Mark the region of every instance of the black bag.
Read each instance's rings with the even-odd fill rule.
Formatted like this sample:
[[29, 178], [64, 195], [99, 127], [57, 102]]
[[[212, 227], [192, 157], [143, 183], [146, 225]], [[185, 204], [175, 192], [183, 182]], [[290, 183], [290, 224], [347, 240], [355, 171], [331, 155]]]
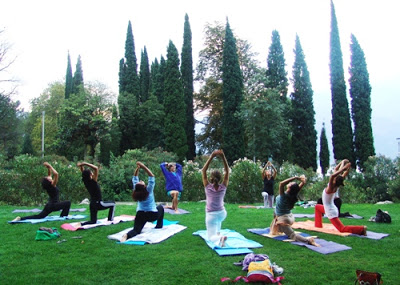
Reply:
[[375, 221], [375, 222], [380, 223], [391, 223], [391, 216], [385, 211], [380, 210], [382, 209], [378, 209], [376, 214]]

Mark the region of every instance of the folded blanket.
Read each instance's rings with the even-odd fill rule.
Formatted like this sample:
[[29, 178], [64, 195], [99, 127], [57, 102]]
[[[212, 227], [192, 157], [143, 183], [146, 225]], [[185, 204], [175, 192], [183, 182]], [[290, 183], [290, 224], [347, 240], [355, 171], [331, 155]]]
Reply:
[[[12, 214], [13, 213], [26, 213], [30, 212], [37, 213], [41, 212], [43, 210], [36, 208], [32, 209], [17, 209], [13, 210]], [[82, 212], [86, 211], [86, 208], [78, 208], [74, 209], [70, 209], [70, 212]]]
[[65, 217], [55, 216], [48, 216], [42, 219], [31, 219], [16, 221], [9, 221], [7, 222], [11, 224], [20, 223], [30, 223], [34, 224], [38, 223], [56, 221], [60, 221], [76, 219], [83, 219], [87, 217], [84, 215], [70, 215]]
[[124, 215], [120, 215], [122, 216], [118, 216], [114, 217], [113, 221], [108, 221], [108, 219], [106, 218], [97, 220], [97, 224], [91, 224], [82, 226], [81, 223], [68, 223], [61, 225], [61, 228], [65, 230], [72, 231], [87, 229], [88, 229], [100, 226], [106, 226], [120, 223], [121, 222], [133, 221], [135, 217], [136, 216]]
[[160, 229], [156, 229], [154, 223], [146, 223], [141, 233], [138, 235], [124, 242], [119, 242], [123, 235], [129, 232], [133, 228], [131, 227], [126, 229], [122, 231], [112, 235], [107, 236], [109, 239], [114, 240], [121, 244], [137, 245], [152, 244], [159, 243], [180, 232], [187, 228], [186, 226], [180, 225], [175, 222], [169, 222], [168, 220], [164, 220], [164, 226]]
[[245, 254], [254, 252], [248, 248], [259, 248], [263, 246], [259, 243], [248, 239], [239, 233], [235, 231], [227, 229], [220, 230], [221, 236], [226, 236], [227, 238], [225, 243], [225, 247], [221, 247], [217, 244], [214, 243], [208, 239], [206, 230], [200, 230], [192, 234], [199, 236], [205, 240], [206, 244], [220, 255], [230, 255]]
[[314, 221], [308, 220], [306, 221], [295, 222], [292, 226], [292, 228], [299, 229], [304, 229], [312, 231], [320, 232], [330, 234], [342, 236], [354, 236], [363, 238], [374, 239], [381, 239], [387, 236], [389, 236], [389, 234], [370, 232], [372, 231], [367, 231], [367, 235], [366, 236], [354, 234], [346, 232], [340, 232], [330, 223], [323, 223], [323, 227], [321, 228], [315, 227]]
[[[328, 254], [340, 251], [347, 250], [351, 249], [351, 247], [322, 239], [318, 238], [315, 238], [316, 243], [317, 243], [321, 246], [319, 247], [311, 245], [301, 242], [297, 242], [293, 240], [289, 239], [290, 238], [283, 233], [279, 235], [274, 235], [270, 234], [270, 228], [266, 228], [264, 229], [248, 229], [248, 231], [256, 234], [260, 235], [280, 241], [290, 242], [292, 244], [305, 247], [319, 253], [324, 254]], [[311, 236], [305, 233], [295, 232], [305, 237]]]

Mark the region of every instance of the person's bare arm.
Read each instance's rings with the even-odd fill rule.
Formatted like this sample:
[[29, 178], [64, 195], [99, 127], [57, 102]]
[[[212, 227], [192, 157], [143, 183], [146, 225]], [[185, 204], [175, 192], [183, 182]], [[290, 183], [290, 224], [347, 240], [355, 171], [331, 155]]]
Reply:
[[44, 162], [43, 164], [48, 170], [48, 176], [52, 176], [52, 185], [55, 186], [56, 186], [58, 182], [59, 176], [58, 172], [47, 162]]
[[82, 168], [81, 169], [81, 171], [83, 171], [83, 167], [86, 166], [90, 167], [93, 171], [93, 175], [92, 179], [97, 182], [98, 179], [99, 169], [97, 166], [86, 162], [81, 162], [83, 163], [78, 163], [78, 167]]
[[[148, 176], [154, 177], [154, 175], [148, 167], [143, 164], [143, 163], [138, 161], [137, 164], [137, 166], [141, 168], [146, 172]], [[138, 169], [137, 167], [137, 171], [139, 171]]]
[[230, 171], [228, 163], [224, 153], [223, 150], [220, 150], [219, 152], [219, 156], [222, 158], [224, 166], [224, 175], [223, 184], [227, 187], [228, 187], [229, 181]]
[[202, 169], [202, 179], [204, 187], [206, 187], [208, 184], [207, 171], [211, 162], [215, 156], [216, 155], [216, 151], [213, 151], [213, 152], [209, 157]]
[[271, 162], [271, 166], [273, 170], [273, 174], [272, 175], [274, 180], [275, 180], [277, 175], [277, 171], [273, 164]]
[[279, 194], [282, 195], [284, 194], [285, 190], [285, 186], [289, 183], [299, 178], [297, 177], [290, 177], [285, 180], [281, 181], [279, 185]]
[[306, 175], [301, 175], [299, 178], [301, 182], [300, 183], [299, 185], [300, 191], [306, 183], [306, 179], [307, 180], [305, 176]]

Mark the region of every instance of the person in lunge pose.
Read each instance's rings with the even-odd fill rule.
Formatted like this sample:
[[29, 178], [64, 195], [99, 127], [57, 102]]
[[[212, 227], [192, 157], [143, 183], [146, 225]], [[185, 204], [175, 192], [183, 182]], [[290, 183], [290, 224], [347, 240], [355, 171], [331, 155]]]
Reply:
[[[270, 230], [270, 234], [276, 235], [282, 232], [286, 234], [289, 238], [293, 240], [310, 244], [316, 246], [321, 246], [316, 243], [313, 237], [309, 237], [307, 238], [295, 233], [291, 226], [294, 222], [294, 217], [291, 211], [298, 200], [297, 196], [300, 191], [306, 182], [306, 177], [303, 175], [299, 177], [292, 177], [280, 182], [279, 187], [279, 194], [276, 199], [276, 203], [274, 215], [274, 218], [271, 223]], [[300, 180], [300, 185], [293, 181]]]
[[367, 226], [344, 226], [342, 222], [340, 221], [338, 208], [337, 208], [334, 203], [335, 194], [340, 186], [344, 186], [343, 180], [348, 174], [351, 167], [351, 163], [346, 159], [339, 163], [339, 169], [335, 168], [336, 171], [330, 176], [329, 182], [327, 187], [323, 191], [322, 195], [322, 199], [323, 205], [319, 204], [315, 205], [315, 227], [319, 227], [322, 228], [322, 215], [326, 214], [329, 219], [336, 229], [342, 232], [349, 232], [354, 234], [363, 235], [367, 235]]
[[65, 201], [59, 202], [59, 189], [57, 186], [59, 175], [57, 171], [47, 162], [42, 163], [48, 169], [48, 175], [42, 178], [41, 182], [43, 190], [46, 190], [49, 196], [49, 199], [43, 210], [39, 214], [35, 215], [28, 216], [22, 217], [17, 217], [12, 221], [17, 221], [31, 219], [41, 219], [46, 217], [52, 212], [62, 210], [60, 217], [68, 216], [71, 204], [71, 201]]
[[276, 177], [277, 173], [276, 169], [273, 164], [269, 161], [265, 164], [265, 165], [262, 172], [262, 177], [264, 184], [264, 188], [262, 194], [262, 195], [264, 199], [264, 207], [267, 208], [271, 208], [273, 207], [274, 195], [274, 191], [273, 189], [274, 185], [274, 181]]
[[[108, 217], [108, 221], [112, 221], [114, 217], [115, 206], [115, 202], [111, 201], [102, 201], [102, 196], [101, 192], [100, 187], [97, 181], [98, 179], [99, 171], [98, 167], [92, 164], [86, 162], [82, 162], [77, 164], [82, 173], [82, 180], [84, 184], [90, 195], [90, 221], [85, 222], [80, 225], [97, 224], [97, 214], [99, 210], [104, 210], [109, 209]], [[85, 169], [85, 166], [89, 167], [91, 169]]]
[[[227, 213], [224, 206], [224, 198], [229, 181], [229, 167], [225, 156], [222, 150], [215, 150], [209, 157], [202, 170], [202, 180], [205, 188], [206, 200], [206, 221], [207, 235], [208, 239], [224, 248], [227, 237], [220, 234], [222, 223], [227, 216]], [[222, 159], [224, 166], [224, 177], [222, 183], [220, 184], [222, 176], [221, 172], [217, 170], [212, 171], [209, 181], [207, 177], [207, 171], [212, 160], [218, 156]]]
[[164, 162], [159, 165], [162, 171], [165, 178], [165, 185], [168, 196], [172, 198], [172, 206], [166, 206], [171, 209], [178, 213], [178, 202], [180, 199], [183, 190], [182, 181], [182, 166], [178, 163], [170, 163]]
[[[159, 229], [163, 227], [164, 209], [162, 205], [156, 206], [154, 194], [155, 178], [153, 173], [141, 162], [136, 162], [137, 166], [134, 172], [134, 175], [132, 179], [133, 185], [133, 189], [132, 196], [133, 200], [138, 202], [137, 204], [136, 215], [133, 229], [123, 236], [120, 241], [123, 242], [141, 233], [142, 230], [146, 222], [150, 222], [157, 221], [155, 228]], [[147, 185], [142, 181], [140, 181], [138, 174], [141, 167], [148, 175], [148, 180]]]

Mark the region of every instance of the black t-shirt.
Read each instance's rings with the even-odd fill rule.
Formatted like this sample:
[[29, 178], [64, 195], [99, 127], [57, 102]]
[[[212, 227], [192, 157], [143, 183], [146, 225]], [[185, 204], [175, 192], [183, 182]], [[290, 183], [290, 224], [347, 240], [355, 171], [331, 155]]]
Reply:
[[85, 186], [87, 189], [90, 195], [90, 201], [94, 202], [95, 201], [101, 201], [102, 199], [101, 191], [99, 186], [97, 182], [92, 179], [88, 180], [89, 181], [84, 182]]
[[271, 175], [271, 177], [269, 180], [266, 176], [264, 179], [264, 192], [266, 192], [270, 195], [273, 195], [273, 187], [274, 183], [274, 179]]
[[59, 191], [58, 187], [50, 185], [49, 189], [46, 189], [47, 193], [48, 193], [49, 197], [48, 203], [58, 203], [59, 201]]

